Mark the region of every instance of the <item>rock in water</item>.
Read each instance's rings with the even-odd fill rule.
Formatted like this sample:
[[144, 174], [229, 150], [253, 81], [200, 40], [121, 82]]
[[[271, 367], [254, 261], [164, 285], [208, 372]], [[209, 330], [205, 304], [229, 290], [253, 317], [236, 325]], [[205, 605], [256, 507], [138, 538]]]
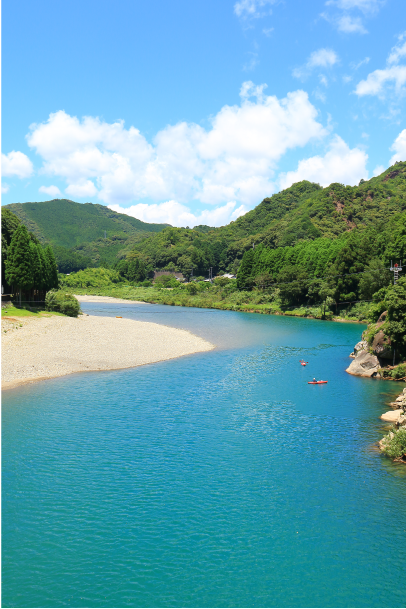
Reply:
[[358, 376], [370, 377], [376, 374], [380, 366], [377, 356], [371, 354], [367, 351], [360, 351], [350, 365], [346, 370], [347, 373]]
[[382, 414], [380, 418], [385, 421], [392, 422], [397, 422], [400, 417], [403, 413], [403, 411], [399, 409], [397, 410], [389, 411], [383, 414]]

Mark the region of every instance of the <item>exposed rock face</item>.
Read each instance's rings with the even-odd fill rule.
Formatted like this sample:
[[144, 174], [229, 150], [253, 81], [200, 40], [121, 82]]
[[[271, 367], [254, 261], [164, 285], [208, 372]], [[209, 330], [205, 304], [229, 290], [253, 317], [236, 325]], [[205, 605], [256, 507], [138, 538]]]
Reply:
[[377, 356], [371, 354], [367, 351], [363, 351], [359, 352], [348, 368], [346, 370], [347, 373], [358, 376], [370, 377], [375, 375], [380, 367], [380, 364]]
[[354, 350], [350, 355], [350, 357], [355, 358], [359, 352], [367, 349], [368, 348], [368, 344], [367, 341], [362, 340], [355, 345]]
[[391, 347], [390, 340], [384, 333], [381, 329], [375, 336], [372, 344], [372, 348], [375, 354], [381, 358], [386, 359], [392, 359], [393, 355]]
[[380, 418], [385, 421], [392, 422], [397, 422], [399, 418], [403, 415], [403, 410], [399, 409], [398, 410], [394, 410], [386, 412], [387, 413], [382, 414]]

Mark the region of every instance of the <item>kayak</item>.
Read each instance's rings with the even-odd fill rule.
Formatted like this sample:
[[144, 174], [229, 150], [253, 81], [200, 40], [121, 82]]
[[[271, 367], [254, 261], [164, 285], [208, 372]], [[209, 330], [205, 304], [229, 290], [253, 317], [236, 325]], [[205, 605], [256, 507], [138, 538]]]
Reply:
[[319, 381], [313, 381], [307, 383], [309, 384], [325, 384], [329, 382], [327, 381], [321, 380]]
[[308, 362], [301, 362], [302, 367], [303, 366], [306, 366]]

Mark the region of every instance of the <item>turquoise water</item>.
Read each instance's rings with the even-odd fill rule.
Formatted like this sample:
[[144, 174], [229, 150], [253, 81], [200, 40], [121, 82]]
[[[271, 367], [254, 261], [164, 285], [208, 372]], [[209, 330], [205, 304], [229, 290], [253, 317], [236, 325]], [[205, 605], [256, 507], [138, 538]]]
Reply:
[[[129, 370], [72, 375], [6, 392], [3, 398], [3, 607], [401, 607], [405, 605], [406, 531], [406, 469], [382, 457], [373, 446], [385, 428], [378, 416], [400, 385], [356, 378], [345, 373], [349, 353], [360, 336], [362, 326], [230, 312], [143, 305], [99, 305], [88, 303], [82, 309], [100, 315], [121, 315], [186, 328], [217, 343], [215, 351]], [[314, 376], [330, 380], [325, 386], [307, 386], [307, 380]], [[302, 357], [310, 362], [306, 369], [298, 364]]]

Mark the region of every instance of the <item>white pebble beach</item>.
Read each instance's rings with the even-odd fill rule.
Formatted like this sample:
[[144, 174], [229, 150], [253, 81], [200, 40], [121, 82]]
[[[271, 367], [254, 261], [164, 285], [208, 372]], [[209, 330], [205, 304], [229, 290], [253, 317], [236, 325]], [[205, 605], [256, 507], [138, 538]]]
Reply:
[[[25, 317], [2, 320], [2, 390], [30, 382], [58, 377], [80, 372], [121, 369], [154, 363], [213, 349], [214, 345], [188, 331], [148, 322], [142, 322], [124, 318], [81, 315], [77, 318], [50, 315], [46, 317]], [[111, 302], [118, 302], [115, 298], [79, 296], [81, 301]]]

